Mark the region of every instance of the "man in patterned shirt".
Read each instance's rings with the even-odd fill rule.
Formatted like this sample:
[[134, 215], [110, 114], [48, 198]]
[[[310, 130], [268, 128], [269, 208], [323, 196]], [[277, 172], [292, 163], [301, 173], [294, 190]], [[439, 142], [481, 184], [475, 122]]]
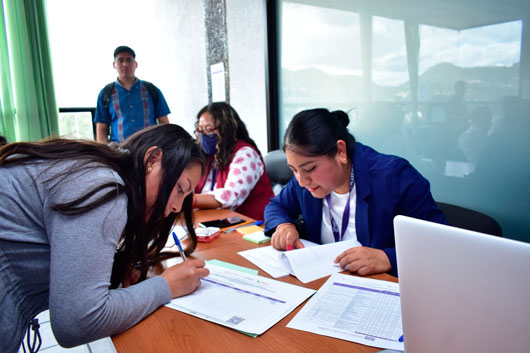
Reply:
[[109, 126], [110, 128], [110, 142], [121, 142], [136, 132], [144, 128], [158, 123], [163, 124], [169, 122], [168, 116], [170, 110], [160, 90], [152, 84], [135, 77], [135, 71], [138, 65], [135, 59], [135, 53], [130, 47], [120, 46], [115, 49], [113, 66], [117, 70], [118, 74], [116, 81], [111, 83], [101, 90], [99, 94], [94, 122], [96, 123], [96, 141], [105, 143], [109, 142]]

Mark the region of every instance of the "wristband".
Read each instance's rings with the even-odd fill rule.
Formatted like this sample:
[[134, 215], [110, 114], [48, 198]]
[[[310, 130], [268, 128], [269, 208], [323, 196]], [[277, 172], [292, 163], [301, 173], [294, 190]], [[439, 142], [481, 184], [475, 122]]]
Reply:
[[193, 194], [193, 196], [192, 209], [193, 209], [197, 208], [197, 198], [196, 194]]

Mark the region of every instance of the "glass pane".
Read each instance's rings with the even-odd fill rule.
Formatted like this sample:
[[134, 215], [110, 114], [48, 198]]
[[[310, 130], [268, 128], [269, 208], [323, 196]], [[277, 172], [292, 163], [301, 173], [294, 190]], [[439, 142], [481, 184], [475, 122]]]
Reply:
[[73, 113], [59, 113], [59, 134], [61, 137], [75, 139], [84, 139], [93, 140], [94, 138], [92, 120], [92, 116], [90, 112], [77, 112]]
[[408, 84], [409, 79], [408, 74], [405, 38], [403, 21], [374, 16], [372, 20], [373, 42], [373, 59], [372, 68], [373, 72], [372, 76], [374, 85], [374, 100], [399, 101], [406, 99], [410, 99], [410, 94]]
[[413, 131], [416, 150], [420, 159], [415, 165], [431, 181], [433, 194], [437, 200], [465, 206], [488, 214], [500, 221], [504, 232], [509, 237], [530, 239], [529, 219], [525, 216], [514, 222], [518, 215], [528, 214], [530, 197], [527, 180], [530, 175], [530, 167], [525, 156], [530, 149], [527, 142], [529, 135], [528, 102], [517, 97], [519, 88], [519, 63], [521, 43], [521, 21], [517, 21], [458, 31], [420, 25], [421, 48], [420, 61], [420, 116]]
[[[513, 21], [506, 22], [504, 15], [494, 13], [486, 6], [475, 16], [451, 16], [449, 10], [425, 21], [420, 15], [423, 9], [406, 10], [406, 2], [398, 9], [393, 6], [374, 3], [371, 14], [358, 13], [360, 1], [327, 1], [310, 0], [311, 5], [281, 1], [281, 47], [280, 142], [286, 127], [293, 115], [303, 109], [321, 107], [350, 111], [350, 129], [357, 139], [384, 153], [399, 155], [407, 159], [430, 181], [433, 195], [437, 201], [455, 204], [491, 215], [499, 222], [506, 237], [530, 241], [530, 160], [527, 156], [530, 151], [530, 84], [530, 57], [521, 63], [522, 47], [530, 47], [530, 32], [512, 11]], [[466, 0], [457, 4], [464, 13], [470, 9], [471, 2]], [[418, 26], [407, 23], [412, 15], [420, 19]], [[368, 73], [372, 79], [371, 85], [364, 85], [363, 79]], [[529, 13], [525, 2], [516, 2], [517, 6]], [[434, 5], [426, 4], [426, 14], [434, 10]], [[365, 87], [371, 88], [371, 95], [362, 94]], [[361, 31], [360, 18], [368, 26]], [[361, 38], [368, 41], [369, 45], [361, 46]], [[363, 48], [371, 48], [369, 53], [362, 52]]]
[[410, 110], [410, 90], [404, 27], [404, 21], [373, 16], [372, 21], [372, 90], [373, 103], [363, 102], [356, 111], [356, 120], [351, 123], [349, 127], [351, 131], [358, 140], [375, 148], [380, 152], [404, 156], [413, 154], [413, 147], [404, 124], [405, 112]]
[[308, 108], [317, 107], [326, 107], [330, 109], [352, 109], [361, 99], [361, 89], [362, 82], [360, 48], [359, 17], [356, 13], [289, 2], [285, 1], [281, 6], [281, 10], [283, 14], [281, 21], [281, 69], [280, 112], [279, 129], [281, 142], [286, 128], [295, 113]]

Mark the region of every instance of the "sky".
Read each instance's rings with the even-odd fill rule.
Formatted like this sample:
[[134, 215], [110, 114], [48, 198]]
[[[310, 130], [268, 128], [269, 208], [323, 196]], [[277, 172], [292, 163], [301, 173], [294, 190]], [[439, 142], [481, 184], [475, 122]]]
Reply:
[[[283, 18], [282, 25], [282, 68], [296, 70], [310, 67], [317, 68], [330, 74], [362, 74], [360, 26], [358, 13], [293, 3], [284, 2], [282, 9]], [[519, 61], [522, 22], [517, 21], [460, 31], [420, 25], [420, 61], [419, 70], [420, 74], [432, 66], [444, 62], [452, 63], [461, 67], [486, 66], [510, 66]], [[408, 80], [405, 39], [402, 21], [374, 16], [372, 23], [373, 34], [372, 41], [373, 62], [372, 60], [373, 79], [377, 84], [398, 85]]]

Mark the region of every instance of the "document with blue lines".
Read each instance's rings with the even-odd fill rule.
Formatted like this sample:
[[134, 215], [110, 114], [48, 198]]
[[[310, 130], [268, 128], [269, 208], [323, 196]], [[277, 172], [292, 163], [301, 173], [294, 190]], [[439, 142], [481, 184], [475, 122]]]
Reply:
[[399, 287], [397, 283], [336, 273], [335, 272], [289, 323], [287, 327], [351, 341], [375, 347], [404, 351], [404, 346], [400, 338], [403, 334], [402, 327]]
[[210, 270], [210, 274], [201, 280], [201, 286], [194, 292], [186, 296], [173, 299], [167, 306], [171, 308], [255, 336], [263, 333], [287, 315], [316, 291], [314, 290], [235, 270], [207, 263], [206, 267]]

